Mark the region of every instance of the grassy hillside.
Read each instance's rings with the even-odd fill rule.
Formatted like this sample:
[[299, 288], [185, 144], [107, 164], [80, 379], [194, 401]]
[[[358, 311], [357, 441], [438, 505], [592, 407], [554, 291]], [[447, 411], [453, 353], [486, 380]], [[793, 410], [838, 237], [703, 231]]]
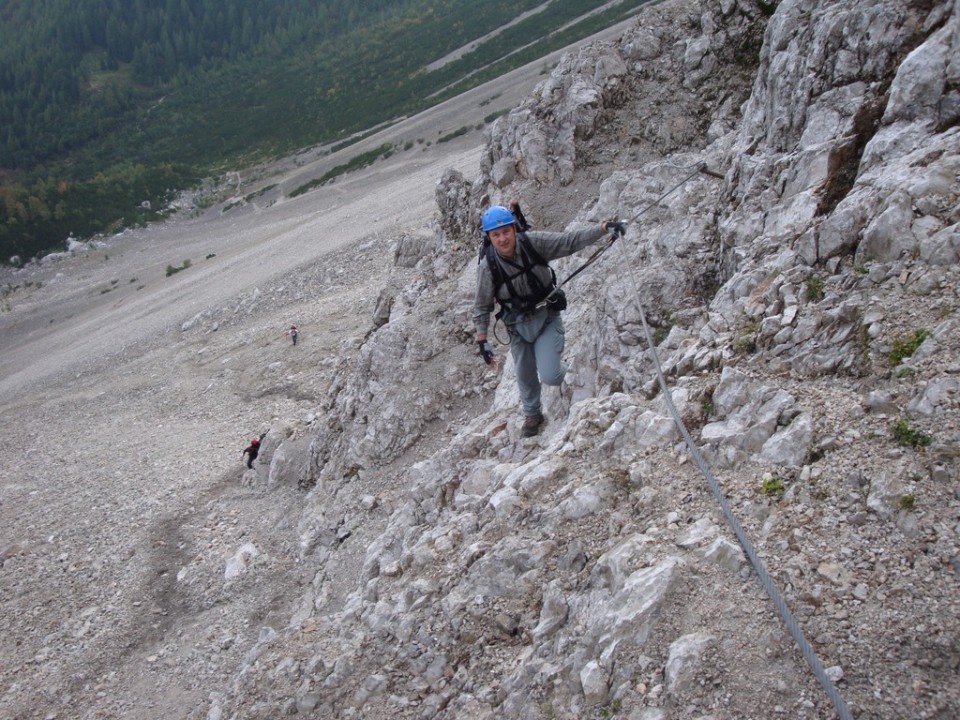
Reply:
[[[61, 247], [68, 234], [84, 237], [160, 219], [171, 196], [202, 177], [308, 146], [332, 141], [421, 110], [628, 17], [644, 0], [622, 0], [602, 10], [604, 0], [492, 0], [481, 5], [463, 0], [381, 0], [359, 3], [349, 0], [286, 0], [279, 6], [272, 0], [50, 0], [40, 3], [0, 0], [0, 223], [0, 263], [18, 255], [20, 261]], [[484, 37], [471, 51], [446, 63], [435, 62]]]

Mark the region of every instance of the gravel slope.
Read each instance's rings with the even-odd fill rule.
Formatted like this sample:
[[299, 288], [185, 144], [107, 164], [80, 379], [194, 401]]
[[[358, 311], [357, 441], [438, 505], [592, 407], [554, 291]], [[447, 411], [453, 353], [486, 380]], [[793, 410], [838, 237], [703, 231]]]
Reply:
[[[8, 451], [0, 460], [0, 718], [150, 718], [205, 717], [211, 695], [223, 689], [265, 625], [289, 619], [303, 579], [292, 561], [299, 491], [265, 488], [242, 473], [241, 450], [265, 428], [304, 420], [324, 397], [336, 363], [347, 362], [366, 331], [394, 240], [404, 233], [427, 231], [436, 214], [435, 183], [449, 167], [470, 176], [478, 170], [484, 117], [515, 105], [538, 81], [559, 52], [333, 153], [315, 147], [272, 164], [224, 176], [222, 202], [153, 227], [130, 231], [19, 272], [0, 267], [0, 410]], [[328, 170], [387, 142], [401, 149], [385, 160], [294, 198], [287, 194]], [[227, 580], [224, 570], [249, 541], [257, 546], [259, 572]], [[296, 349], [284, 334], [292, 322], [302, 331]], [[623, 22], [590, 39], [605, 39], [622, 33]], [[437, 139], [465, 127], [474, 128], [449, 143]], [[180, 267], [188, 259], [191, 266], [168, 277], [167, 266]]]
[[[9, 450], [0, 461], [0, 606], [0, 717], [188, 717], [228, 680], [272, 612], [288, 619], [301, 577], [291, 565], [298, 491], [268, 492], [242, 483], [241, 450], [275, 420], [302, 417], [325, 395], [325, 372], [366, 333], [384, 269], [391, 259], [389, 241], [403, 232], [426, 228], [435, 212], [434, 184], [447, 167], [476, 171], [482, 134], [475, 130], [452, 143], [420, 145], [312, 192], [265, 207], [243, 206], [221, 214], [223, 203], [198, 216], [125, 233], [65, 259], [0, 277], [5, 292], [0, 320], [0, 411]], [[341, 154], [257, 169], [251, 190], [278, 183], [288, 191], [345, 159]], [[224, 580], [225, 561], [253, 540], [268, 567], [251, 586]], [[369, 141], [379, 143], [430, 127], [454, 129], [464, 109], [479, 108], [475, 97]], [[215, 560], [185, 582], [176, 580], [180, 568], [197, 568], [198, 558]], [[293, 322], [301, 328], [300, 343], [293, 349], [283, 331]], [[219, 318], [195, 333], [181, 330], [207, 315]], [[192, 266], [168, 278], [164, 269], [188, 259]]]

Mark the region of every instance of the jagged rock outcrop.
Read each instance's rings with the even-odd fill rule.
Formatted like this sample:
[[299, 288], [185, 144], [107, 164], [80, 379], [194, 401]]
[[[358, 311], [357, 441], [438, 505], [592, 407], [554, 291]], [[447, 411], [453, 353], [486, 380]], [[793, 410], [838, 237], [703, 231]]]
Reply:
[[[525, 180], [537, 186], [554, 182], [569, 186], [578, 170], [593, 166], [605, 176], [603, 163], [618, 151], [609, 146], [612, 139], [643, 159], [705, 145], [708, 127], [731, 123], [760, 46], [764, 16], [761, 5], [747, 2], [722, 2], [696, 6], [679, 3], [664, 3], [646, 10], [641, 21], [615, 45], [598, 44], [564, 56], [551, 74], [523, 104], [493, 125], [480, 173], [493, 192]], [[611, 133], [597, 138], [599, 128], [613, 125]]]
[[[956, 218], [957, 130], [949, 66], [956, 35], [949, 2], [934, 7], [897, 3], [860, 4], [783, 2], [769, 26], [753, 92], [744, 110], [744, 124], [731, 151], [723, 202], [734, 209], [719, 222], [725, 284], [713, 301], [703, 345], [729, 344], [730, 332], [755, 340], [775, 355], [779, 365], [801, 375], [838, 372], [861, 373], [866, 349], [859, 335], [874, 287], [896, 278], [909, 278], [905, 290], [921, 294], [944, 278], [943, 268], [956, 263]], [[927, 259], [913, 271], [916, 257]], [[711, 355], [701, 353], [699, 365]]]
[[[960, 711], [957, 686], [960, 549], [957, 292], [960, 2], [785, 1], [776, 5], [729, 0], [701, 3], [678, 0], [650, 7], [620, 41], [568, 55], [528, 101], [494, 125], [477, 180], [450, 173], [438, 184], [439, 230], [419, 262], [399, 252], [390, 304], [335, 387], [336, 397], [313, 429], [309, 493], [300, 523], [300, 562], [316, 563], [318, 572], [291, 624], [257, 651], [213, 713], [246, 718], [301, 712], [327, 717], [526, 718], [832, 717], [832, 709], [780, 624], [686, 451], [660, 389], [642, 320], [649, 321], [672, 401], [832, 677], [858, 718], [949, 717]], [[519, 439], [510, 360], [491, 377], [474, 356], [469, 335], [475, 255], [465, 239], [479, 205], [520, 194], [534, 217], [582, 223], [615, 216], [632, 219], [628, 234], [575, 287], [568, 312], [569, 392], [547, 397], [548, 426], [536, 440]], [[350, 535], [365, 537], [358, 574], [335, 562]], [[393, 484], [404, 488], [387, 508], [375, 496]], [[693, 172], [701, 162], [723, 174], [723, 180]]]

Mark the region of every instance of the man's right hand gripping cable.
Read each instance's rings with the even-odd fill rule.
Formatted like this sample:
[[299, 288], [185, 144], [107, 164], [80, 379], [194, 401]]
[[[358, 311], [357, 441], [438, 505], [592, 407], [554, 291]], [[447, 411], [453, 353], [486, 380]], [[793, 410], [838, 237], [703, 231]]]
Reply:
[[626, 222], [615, 220], [606, 220], [603, 225], [605, 231], [618, 237], [623, 237], [626, 232]]

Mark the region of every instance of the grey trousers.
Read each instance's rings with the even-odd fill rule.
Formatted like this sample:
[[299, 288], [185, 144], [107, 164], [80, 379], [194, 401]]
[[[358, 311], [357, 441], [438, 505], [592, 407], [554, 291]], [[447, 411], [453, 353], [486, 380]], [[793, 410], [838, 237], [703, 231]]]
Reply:
[[560, 385], [568, 368], [560, 361], [565, 342], [565, 335], [560, 312], [543, 310], [534, 314], [521, 316], [517, 322], [507, 322], [511, 352], [515, 367], [523, 413], [527, 416], [541, 414], [541, 383], [554, 386]]

